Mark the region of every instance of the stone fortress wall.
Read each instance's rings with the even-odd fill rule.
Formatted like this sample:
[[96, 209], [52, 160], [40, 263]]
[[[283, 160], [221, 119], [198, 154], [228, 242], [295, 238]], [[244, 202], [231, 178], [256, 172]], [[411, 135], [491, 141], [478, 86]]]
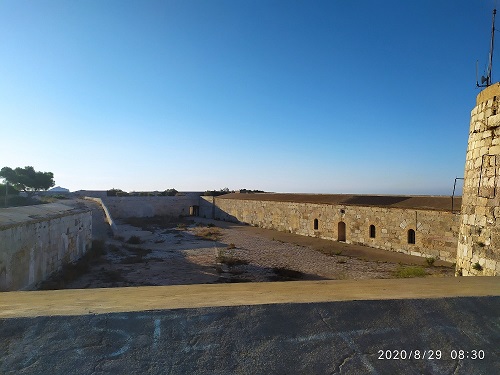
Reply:
[[[457, 275], [500, 275], [500, 83], [496, 83], [478, 94], [476, 107], [472, 110], [465, 168], [462, 201], [456, 204], [456, 211], [461, 206], [461, 212], [454, 212], [441, 204], [430, 207], [418, 204], [354, 204], [334, 200], [330, 202], [274, 199], [265, 199], [263, 194], [233, 194], [217, 197], [205, 197], [196, 192], [172, 197], [107, 197], [104, 192], [81, 192], [99, 199], [109, 218], [146, 217], [158, 215], [183, 216], [191, 215], [250, 224], [260, 227], [349, 243], [358, 244], [425, 257], [430, 257], [456, 263]], [[64, 264], [80, 258], [91, 246], [92, 223], [91, 212], [87, 210], [78, 210], [59, 204], [4, 209], [0, 211], [0, 291], [30, 289]], [[407, 202], [418, 201], [415, 196]], [[357, 196], [362, 202], [364, 196]]]
[[471, 114], [468, 145], [465, 166], [462, 211], [457, 256], [457, 272], [464, 275], [500, 275], [500, 121], [500, 83], [497, 83], [481, 91], [477, 97], [476, 105]]
[[64, 264], [72, 262], [81, 257], [91, 247], [92, 235], [92, 220], [91, 211], [84, 209], [75, 209], [61, 204], [53, 203], [33, 206], [7, 208], [0, 211], [0, 292], [34, 288], [38, 282], [45, 280], [51, 273], [60, 269]]
[[[251, 200], [248, 194], [240, 194], [242, 199], [238, 199], [238, 194], [231, 194], [231, 196], [213, 197], [200, 197], [200, 216], [222, 220], [246, 223], [264, 228], [356, 244], [360, 244], [382, 249], [448, 261], [454, 263], [456, 260], [457, 242], [460, 214], [449, 211], [438, 210], [350, 205], [267, 200], [259, 199], [260, 194], [251, 194]], [[414, 243], [410, 243], [409, 232], [414, 231]], [[290, 194], [291, 200], [295, 194]]]
[[131, 217], [171, 216], [186, 216], [190, 214], [189, 208], [192, 206], [198, 205], [200, 193], [184, 193], [184, 195], [170, 196], [137, 196], [109, 197], [102, 194], [90, 194], [85, 195], [88, 198], [98, 198], [107, 209], [110, 215], [114, 219], [121, 219]]

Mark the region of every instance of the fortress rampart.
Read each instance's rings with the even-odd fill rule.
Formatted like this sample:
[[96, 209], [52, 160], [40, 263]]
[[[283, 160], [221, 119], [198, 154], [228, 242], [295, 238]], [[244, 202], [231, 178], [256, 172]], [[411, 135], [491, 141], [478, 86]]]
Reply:
[[115, 219], [134, 217], [171, 216], [186, 216], [190, 213], [189, 209], [191, 206], [198, 205], [199, 197], [199, 193], [186, 193], [185, 195], [171, 196], [121, 197], [100, 197], [101, 201], [107, 208], [111, 216]]
[[7, 208], [0, 211], [0, 291], [8, 291], [33, 288], [39, 282], [44, 280], [53, 272], [57, 271], [64, 264], [74, 261], [82, 256], [91, 247], [92, 219], [90, 210], [75, 209], [61, 204], [54, 203], [34, 206]]
[[[457, 241], [460, 217], [458, 213], [442, 210], [390, 207], [368, 206], [327, 203], [293, 202], [295, 194], [289, 194], [289, 201], [268, 200], [268, 194], [233, 194], [219, 197], [201, 197], [200, 216], [223, 220], [247, 223], [254, 226], [349, 243], [360, 244], [382, 249], [420, 256], [436, 258], [454, 263], [456, 261]], [[433, 202], [446, 199], [451, 206], [450, 197], [434, 197]], [[387, 201], [399, 197], [377, 197]], [[363, 201], [364, 196], [352, 196], [359, 200]], [[336, 196], [332, 196], [334, 201]]]

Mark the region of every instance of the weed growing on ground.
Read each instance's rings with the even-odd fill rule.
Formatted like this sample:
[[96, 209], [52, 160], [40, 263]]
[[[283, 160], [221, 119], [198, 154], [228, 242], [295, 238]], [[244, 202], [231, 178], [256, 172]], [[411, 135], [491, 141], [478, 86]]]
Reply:
[[483, 268], [477, 261], [476, 263], [472, 265], [472, 267], [474, 270], [481, 271], [483, 270]]
[[229, 246], [227, 249], [223, 249], [219, 248], [216, 249], [216, 255], [215, 259], [217, 263], [224, 264], [225, 264], [230, 267], [238, 265], [244, 265], [248, 264], [248, 261], [241, 259], [240, 259], [236, 256], [234, 251], [230, 251], [235, 249], [233, 248], [229, 249]]
[[394, 272], [394, 276], [397, 278], [408, 278], [419, 277], [423, 277], [427, 274], [426, 273], [424, 268], [420, 266], [399, 266]]
[[205, 228], [201, 229], [196, 230], [196, 236], [200, 237], [207, 240], [218, 241], [222, 236], [222, 234], [218, 228]]
[[428, 257], [427, 259], [426, 257], [426, 262], [428, 266], [433, 266], [435, 262], [436, 259], [433, 257]]

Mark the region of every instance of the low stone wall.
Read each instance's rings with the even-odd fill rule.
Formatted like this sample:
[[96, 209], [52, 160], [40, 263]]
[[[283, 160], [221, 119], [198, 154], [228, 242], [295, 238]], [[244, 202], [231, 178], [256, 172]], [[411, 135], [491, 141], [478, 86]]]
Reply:
[[150, 217], [160, 215], [179, 216], [185, 216], [189, 215], [189, 207], [199, 205], [199, 194], [187, 194], [182, 196], [171, 196], [123, 197], [111, 197], [101, 198], [103, 202], [108, 209], [113, 218], [118, 219], [132, 217]]
[[[455, 262], [460, 215], [444, 211], [340, 205], [232, 199], [222, 198], [202, 197], [199, 216], [229, 221], [238, 221], [265, 228], [338, 241], [343, 240], [347, 243], [360, 244], [382, 249]], [[408, 232], [411, 228], [415, 233], [415, 244], [408, 243]], [[373, 224], [375, 237], [371, 238], [370, 228]], [[315, 229], [315, 220], [317, 220], [317, 229]]]
[[91, 247], [92, 235], [92, 216], [89, 210], [76, 209], [60, 204], [54, 203], [41, 205], [0, 209], [0, 291], [9, 291], [35, 288], [39, 282], [44, 280], [52, 273], [60, 269], [62, 265], [77, 260]]

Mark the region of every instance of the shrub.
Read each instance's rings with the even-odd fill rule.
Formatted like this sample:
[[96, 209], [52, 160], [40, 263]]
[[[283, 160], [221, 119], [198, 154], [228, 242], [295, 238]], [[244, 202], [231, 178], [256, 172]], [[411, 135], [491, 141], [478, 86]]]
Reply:
[[69, 198], [65, 195], [61, 194], [56, 194], [51, 196], [53, 197], [52, 198], [58, 199], [62, 200], [67, 199]]
[[117, 196], [117, 193], [122, 193], [124, 192], [120, 189], [118, 189], [112, 188], [114, 189], [107, 190], [107, 196]]
[[92, 263], [97, 263], [102, 262], [101, 256], [106, 253], [106, 246], [104, 241], [100, 240], [92, 240], [92, 246], [81, 258], [74, 262], [63, 265], [60, 270], [54, 273], [46, 280], [40, 284], [39, 289], [45, 290], [52, 289], [61, 289], [65, 288], [67, 284], [77, 279], [84, 274], [89, 271]]
[[176, 189], [172, 188], [170, 189], [168, 189], [161, 193], [160, 195], [165, 196], [174, 196], [179, 192]]
[[435, 262], [436, 259], [433, 257], [428, 257], [427, 259], [426, 257], [426, 262], [428, 266], [433, 266]]
[[[19, 193], [19, 192], [16, 188], [9, 184], [9, 185], [7, 188], [7, 193], [10, 195], [18, 195]], [[0, 183], [0, 195], [1, 197], [5, 197], [6, 193], [6, 185]]]
[[483, 270], [483, 267], [478, 263], [480, 262], [476, 262], [476, 263], [472, 265], [472, 267], [474, 270], [481, 271]]
[[218, 248], [216, 252], [216, 262], [228, 265], [230, 267], [238, 265], [245, 265], [249, 263], [245, 260], [240, 259], [235, 256], [234, 252], [228, 251], [230, 249], [222, 249]]
[[221, 238], [222, 234], [218, 228], [205, 228], [203, 229], [195, 231], [197, 236], [208, 240], [217, 241]]
[[233, 192], [234, 191], [230, 191], [228, 188], [224, 188], [217, 191], [215, 190], [208, 190], [204, 192], [204, 196], [218, 196], [226, 194]]

